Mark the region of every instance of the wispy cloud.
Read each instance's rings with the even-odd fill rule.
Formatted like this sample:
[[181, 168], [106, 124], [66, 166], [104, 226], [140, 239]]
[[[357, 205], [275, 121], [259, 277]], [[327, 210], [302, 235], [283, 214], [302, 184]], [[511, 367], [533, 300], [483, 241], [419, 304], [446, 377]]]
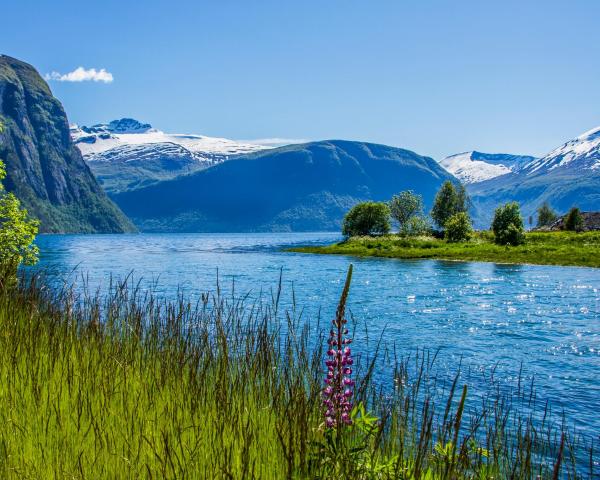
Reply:
[[283, 138], [261, 138], [263, 139], [241, 140], [239, 141], [241, 142], [253, 144], [265, 146], [280, 146], [294, 144], [306, 143], [310, 140], [303, 139]]
[[78, 67], [78, 68], [69, 73], [63, 74], [55, 71], [46, 74], [44, 78], [48, 80], [63, 82], [79, 82], [90, 81], [107, 83], [111, 83], [114, 79], [112, 74], [103, 68], [98, 70], [94, 69], [96, 68], [86, 69], [83, 67]]

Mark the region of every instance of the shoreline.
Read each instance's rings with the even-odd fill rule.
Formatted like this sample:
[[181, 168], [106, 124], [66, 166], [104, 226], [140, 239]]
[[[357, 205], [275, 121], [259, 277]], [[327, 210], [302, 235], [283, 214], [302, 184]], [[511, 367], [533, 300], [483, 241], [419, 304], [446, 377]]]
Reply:
[[284, 249], [288, 252], [317, 254], [322, 255], [346, 255], [360, 258], [365, 257], [390, 258], [408, 260], [436, 260], [466, 262], [481, 262], [512, 265], [525, 265], [600, 268], [600, 232], [573, 233], [567, 232], [527, 232], [525, 245], [507, 247], [496, 245], [490, 239], [489, 232], [478, 232], [473, 240], [467, 242], [451, 243], [431, 237], [405, 237], [395, 234], [378, 237], [354, 237], [342, 242], [320, 246], [301, 246]]

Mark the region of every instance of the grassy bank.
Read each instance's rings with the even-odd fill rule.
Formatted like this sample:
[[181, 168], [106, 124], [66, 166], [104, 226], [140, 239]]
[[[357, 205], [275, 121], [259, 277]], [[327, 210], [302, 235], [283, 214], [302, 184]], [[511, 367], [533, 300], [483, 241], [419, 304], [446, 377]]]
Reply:
[[566, 265], [600, 267], [600, 232], [575, 233], [571, 232], [527, 232], [525, 244], [514, 247], [495, 245], [491, 232], [477, 232], [469, 242], [451, 243], [431, 237], [408, 238], [395, 235], [388, 235], [380, 237], [355, 237], [343, 242], [327, 246], [317, 247], [299, 247], [291, 249], [291, 251], [310, 253], [385, 257], [407, 259], [423, 259], [427, 258], [472, 261], [485, 261], [503, 263], [522, 263], [552, 265]]
[[231, 479], [334, 478], [381, 479], [552, 478], [568, 474], [570, 478], [591, 478], [591, 455], [577, 437], [553, 422], [545, 404], [536, 405], [534, 396], [526, 387], [501, 395], [498, 385], [490, 382], [488, 395], [471, 397], [458, 370], [453, 384], [436, 379], [433, 358], [423, 354], [404, 360], [388, 354], [384, 385], [372, 382], [372, 364], [359, 355], [355, 362], [356, 404], [365, 404], [370, 416], [355, 410], [355, 424], [335, 431], [324, 429], [321, 403], [324, 373], [321, 328], [302, 326], [294, 311], [281, 313], [276, 294], [269, 303], [206, 294], [198, 304], [162, 301], [125, 285], [116, 285], [103, 297], [77, 298], [68, 291], [54, 294], [36, 280], [21, 287], [0, 289], [0, 478], [136, 479], [141, 478], [220, 478]]

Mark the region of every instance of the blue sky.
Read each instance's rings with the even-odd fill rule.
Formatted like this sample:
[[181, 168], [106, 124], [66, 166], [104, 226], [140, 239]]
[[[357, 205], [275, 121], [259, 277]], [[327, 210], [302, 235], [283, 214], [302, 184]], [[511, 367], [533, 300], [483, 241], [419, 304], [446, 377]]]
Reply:
[[200, 133], [237, 139], [278, 138], [313, 139], [338, 138], [373, 141], [408, 148], [439, 159], [446, 155], [472, 149], [541, 155], [566, 140], [600, 124], [600, 0], [541, 1], [401, 0], [203, 1], [17, 1], [4, 3], [0, 51], [33, 64], [42, 73], [69, 73], [78, 67], [104, 69], [113, 76], [113, 82], [51, 82], [51, 88], [64, 104], [71, 121], [86, 125], [129, 115], [169, 132]]

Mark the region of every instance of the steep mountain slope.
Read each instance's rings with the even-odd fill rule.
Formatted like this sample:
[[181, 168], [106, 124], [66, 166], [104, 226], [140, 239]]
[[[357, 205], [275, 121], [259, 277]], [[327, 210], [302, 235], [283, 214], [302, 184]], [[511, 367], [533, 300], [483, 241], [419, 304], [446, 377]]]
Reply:
[[337, 230], [346, 211], [358, 201], [368, 199], [387, 200], [400, 190], [412, 189], [423, 195], [428, 209], [431, 205], [434, 195], [442, 182], [453, 177], [434, 160], [406, 150], [380, 145], [346, 141], [324, 141], [298, 145], [293, 145], [256, 153], [220, 164], [208, 169], [144, 188], [115, 195], [114, 199], [143, 231], [286, 231]]
[[583, 172], [600, 170], [600, 127], [596, 127], [559, 147], [540, 159], [528, 163], [523, 169], [526, 174], [531, 174], [549, 172], [558, 169], [562, 169]]
[[7, 175], [5, 183], [8, 191], [14, 192], [31, 214], [40, 219], [42, 232], [121, 232], [134, 230], [133, 225], [109, 199], [98, 184], [70, 137], [67, 118], [61, 104], [52, 94], [48, 86], [32, 66], [8, 56], [0, 56], [0, 119], [6, 127], [0, 137], [0, 158], [6, 163]]
[[71, 136], [101, 184], [108, 193], [116, 193], [137, 188], [160, 180], [164, 180], [206, 168], [236, 156], [262, 150], [267, 147], [251, 144], [241, 143], [226, 139], [198, 135], [168, 134], [154, 128], [149, 124], [128, 118], [124, 118], [105, 124], [99, 124], [89, 127], [71, 126]]
[[476, 224], [481, 227], [489, 226], [495, 207], [502, 203], [513, 200], [517, 201], [521, 204], [522, 212], [525, 217], [534, 216], [538, 207], [546, 200], [558, 212], [566, 212], [573, 204], [587, 211], [600, 210], [600, 128], [596, 128], [568, 142], [541, 158], [524, 164], [519, 171], [468, 186], [475, 208]]
[[121, 145], [100, 153], [87, 155], [85, 158], [89, 166], [100, 183], [107, 193], [112, 194], [141, 187], [162, 180], [166, 180], [212, 166], [215, 162], [199, 158], [195, 154], [184, 147], [173, 143], [157, 143], [150, 145], [139, 144]]
[[519, 171], [522, 166], [535, 160], [535, 157], [520, 155], [483, 153], [474, 151], [457, 154], [447, 157], [440, 161], [440, 164], [465, 184], [475, 183], [493, 178], [513, 172]]

